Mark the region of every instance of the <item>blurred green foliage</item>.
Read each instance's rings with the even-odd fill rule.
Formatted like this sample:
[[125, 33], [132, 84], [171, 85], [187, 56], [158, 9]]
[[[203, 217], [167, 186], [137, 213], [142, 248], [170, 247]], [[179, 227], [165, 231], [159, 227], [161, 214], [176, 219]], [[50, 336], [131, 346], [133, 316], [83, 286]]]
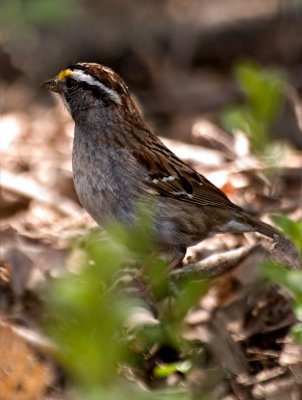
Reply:
[[155, 367], [154, 373], [156, 377], [166, 377], [176, 372], [186, 373], [190, 370], [191, 366], [190, 362], [186, 360], [187, 361], [171, 363], [162, 365], [159, 365]]
[[75, 6], [76, 0], [66, 0], [62, 1], [58, 0], [5, 0], [0, 2], [0, 20], [1, 26], [0, 30], [7, 28], [12, 28], [17, 30], [28, 24], [37, 24], [46, 25], [56, 23], [70, 15]]
[[293, 242], [298, 251], [298, 252], [302, 257], [302, 218], [296, 221], [291, 220], [290, 218], [285, 215], [272, 215], [271, 218], [274, 222]]
[[224, 110], [221, 116], [223, 124], [227, 130], [232, 131], [238, 129], [245, 133], [249, 139], [252, 151], [257, 155], [261, 157], [268, 162], [278, 162], [277, 158], [281, 155], [277, 147], [272, 147], [272, 131], [273, 125], [282, 109], [284, 98], [285, 79], [281, 72], [273, 69], [265, 69], [253, 62], [242, 62], [235, 67], [234, 74], [246, 98], [245, 105], [233, 105]]
[[[281, 265], [275, 263], [267, 262], [261, 266], [261, 270], [262, 274], [290, 292], [293, 298], [293, 308], [298, 320], [298, 321], [302, 321], [302, 270], [297, 270], [289, 269]], [[298, 322], [292, 329], [292, 333], [294, 337], [297, 342], [302, 343], [302, 322]]]
[[[187, 373], [191, 366], [190, 359], [192, 352], [189, 344], [182, 338], [183, 318], [206, 289], [207, 285], [204, 280], [182, 280], [171, 283], [167, 278], [166, 264], [152, 248], [152, 233], [150, 229], [150, 219], [141, 215], [140, 224], [130, 229], [118, 224], [111, 224], [108, 228], [110, 239], [104, 240], [97, 231], [75, 245], [74, 251], [80, 251], [85, 255], [78, 258], [82, 264], [76, 268], [77, 273], [66, 273], [66, 276], [53, 280], [47, 290], [46, 299], [47, 309], [45, 325], [48, 333], [58, 346], [57, 356], [77, 388], [79, 398], [96, 399], [108, 398], [139, 399], [188, 399], [189, 395], [182, 389], [158, 391], [148, 391], [127, 380], [119, 370], [143, 371], [146, 358], [154, 346], [172, 346], [182, 357], [177, 361], [158, 365], [151, 374], [156, 378], [163, 378], [178, 372]], [[129, 321], [138, 307], [152, 314], [155, 309], [158, 323], [148, 325], [144, 324], [132, 327]], [[153, 300], [150, 305], [148, 297]]]
[[110, 383], [116, 362], [125, 356], [126, 350], [117, 327], [121, 327], [127, 317], [129, 311], [127, 302], [122, 301], [120, 294], [105, 290], [112, 273], [116, 270], [118, 264], [121, 260], [121, 253], [108, 246], [94, 244], [88, 249], [90, 262], [99, 256], [103, 257], [101, 268], [90, 265], [83, 269], [79, 275], [68, 274], [63, 278], [54, 281], [49, 292], [49, 306], [54, 318], [49, 321], [48, 326], [49, 331], [58, 344], [60, 357], [62, 361], [77, 382], [84, 386], [93, 386], [101, 383]]
[[[265, 262], [261, 267], [262, 274], [275, 282], [289, 291], [293, 297], [294, 311], [297, 317], [298, 321], [302, 321], [302, 270], [296, 270], [290, 269], [272, 262]], [[272, 218], [276, 224], [294, 243], [301, 257], [302, 257], [302, 219], [295, 221], [292, 220], [286, 216], [282, 215], [274, 215]], [[302, 322], [297, 324], [293, 327], [292, 331], [294, 338], [300, 343], [302, 343]]]

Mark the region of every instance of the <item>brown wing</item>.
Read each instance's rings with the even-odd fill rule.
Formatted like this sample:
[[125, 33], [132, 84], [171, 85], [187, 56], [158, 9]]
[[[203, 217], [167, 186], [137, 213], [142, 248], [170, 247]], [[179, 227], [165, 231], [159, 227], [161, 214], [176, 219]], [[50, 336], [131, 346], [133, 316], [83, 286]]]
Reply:
[[144, 149], [144, 152], [134, 151], [133, 155], [148, 172], [148, 177], [145, 182], [147, 190], [150, 189], [152, 193], [160, 196], [172, 198], [192, 203], [201, 206], [205, 206], [228, 207], [237, 209], [241, 209], [229, 200], [224, 193], [204, 177], [199, 174], [178, 158], [167, 148], [160, 142], [160, 141], [155, 143], [153, 141], [151, 150]]

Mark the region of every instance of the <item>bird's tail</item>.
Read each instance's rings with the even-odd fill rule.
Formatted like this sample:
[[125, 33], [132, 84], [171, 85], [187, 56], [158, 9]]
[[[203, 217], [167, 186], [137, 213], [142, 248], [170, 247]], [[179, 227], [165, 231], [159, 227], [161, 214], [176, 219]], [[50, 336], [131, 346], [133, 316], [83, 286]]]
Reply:
[[245, 222], [249, 224], [251, 226], [252, 230], [257, 232], [265, 236], [275, 239], [279, 237], [283, 237], [284, 236], [279, 230], [268, 224], [256, 218], [244, 213], [244, 218]]
[[296, 268], [302, 268], [301, 260], [298, 254], [297, 250], [291, 240], [286, 237], [277, 229], [272, 226], [261, 221], [256, 218], [252, 217], [245, 213], [241, 215], [243, 221], [251, 227], [251, 231], [258, 232], [263, 235], [273, 239], [274, 245], [273, 252], [275, 253], [272, 259], [276, 261], [290, 266]]

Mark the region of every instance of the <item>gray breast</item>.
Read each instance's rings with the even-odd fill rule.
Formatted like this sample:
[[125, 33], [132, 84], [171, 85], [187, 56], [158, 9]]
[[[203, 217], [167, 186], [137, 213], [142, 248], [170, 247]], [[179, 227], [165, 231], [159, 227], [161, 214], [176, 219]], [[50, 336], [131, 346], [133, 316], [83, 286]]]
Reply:
[[122, 148], [109, 148], [95, 140], [83, 136], [75, 136], [72, 161], [75, 188], [80, 201], [83, 206], [99, 224], [103, 224], [107, 219], [115, 218], [125, 222], [133, 222], [135, 215], [135, 204], [141, 195], [139, 181], [144, 179], [143, 171], [139, 168], [134, 159]]

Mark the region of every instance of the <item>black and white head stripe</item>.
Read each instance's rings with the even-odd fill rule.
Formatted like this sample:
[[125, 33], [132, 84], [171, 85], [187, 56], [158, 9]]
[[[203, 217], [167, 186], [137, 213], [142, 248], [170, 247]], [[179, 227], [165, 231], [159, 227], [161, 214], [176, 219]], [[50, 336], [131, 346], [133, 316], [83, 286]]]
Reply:
[[111, 99], [113, 101], [118, 104], [122, 104], [122, 100], [120, 96], [116, 90], [110, 88], [104, 83], [87, 72], [81, 69], [73, 68], [68, 68], [58, 73], [57, 79], [64, 80], [70, 78], [80, 83], [82, 83], [95, 88], [99, 88], [103, 92], [107, 94]]

